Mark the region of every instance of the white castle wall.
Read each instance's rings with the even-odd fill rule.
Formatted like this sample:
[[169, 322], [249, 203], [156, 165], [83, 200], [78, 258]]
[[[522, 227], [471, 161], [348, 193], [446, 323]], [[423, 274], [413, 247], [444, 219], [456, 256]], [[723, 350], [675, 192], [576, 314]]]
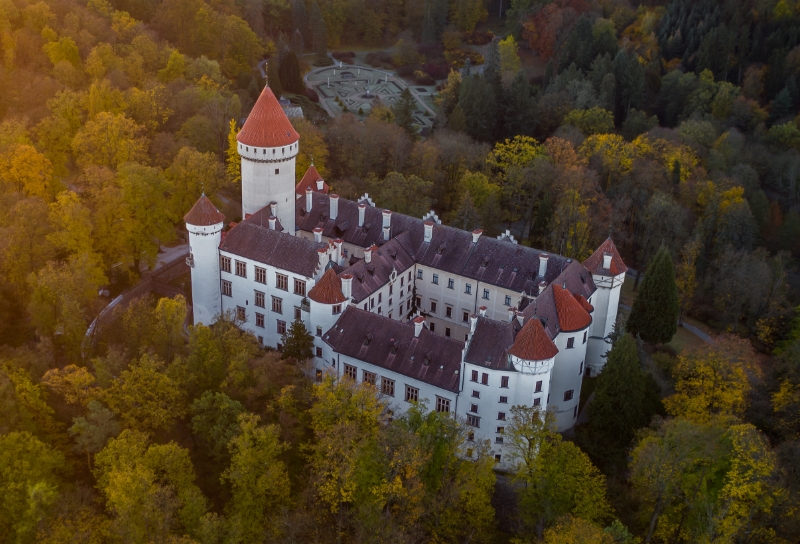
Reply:
[[276, 214], [285, 232], [295, 235], [295, 163], [299, 148], [299, 141], [290, 145], [274, 148], [259, 148], [238, 143], [238, 152], [241, 158], [242, 192], [242, 215], [243, 219], [268, 205], [273, 201], [277, 203]]
[[613, 331], [616, 321], [621, 290], [625, 277], [624, 273], [613, 277], [598, 275], [593, 275], [593, 279], [597, 288], [590, 303], [594, 306], [593, 322], [590, 328], [590, 336], [586, 359], [586, 363], [592, 376], [599, 374], [606, 362], [606, 355], [611, 346], [607, 338]]
[[218, 247], [220, 243], [223, 226], [223, 222], [209, 226], [198, 226], [186, 224], [189, 235], [190, 257], [193, 266], [191, 270], [193, 317], [195, 325], [200, 324], [211, 325], [221, 313], [220, 288], [220, 267]]
[[[579, 404], [583, 372], [587, 352], [588, 332], [591, 325], [577, 332], [561, 332], [555, 337], [554, 342], [559, 351], [555, 357], [549, 401], [547, 403], [548, 408], [552, 408], [557, 418], [558, 431], [561, 432], [573, 427], [577, 419], [577, 408]], [[571, 400], [564, 400], [565, 393], [570, 390], [573, 392]], [[574, 338], [574, 348], [567, 348], [569, 338]], [[583, 340], [585, 332], [587, 337], [587, 344]]]

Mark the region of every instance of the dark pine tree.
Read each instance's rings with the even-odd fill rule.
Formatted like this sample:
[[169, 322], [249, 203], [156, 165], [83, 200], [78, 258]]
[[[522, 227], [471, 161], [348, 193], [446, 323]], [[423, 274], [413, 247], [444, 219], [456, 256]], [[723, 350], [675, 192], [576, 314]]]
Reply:
[[283, 346], [282, 356], [287, 359], [291, 358], [297, 361], [304, 361], [313, 357], [313, 337], [306, 329], [302, 321], [295, 320], [290, 327], [282, 337]]
[[299, 62], [294, 52], [290, 51], [280, 65], [279, 70], [280, 79], [283, 89], [293, 93], [301, 93], [306, 89], [301, 76]]
[[279, 65], [277, 57], [272, 57], [267, 64], [267, 83], [276, 98], [280, 99], [283, 89], [281, 82], [279, 70]]
[[395, 116], [395, 120], [396, 124], [405, 130], [411, 137], [417, 137], [417, 130], [414, 124], [413, 113], [416, 108], [416, 101], [407, 86], [401, 93], [398, 102], [392, 109]]
[[472, 231], [480, 227], [481, 223], [481, 217], [474, 205], [469, 191], [466, 191], [463, 197], [460, 205], [456, 213], [452, 226], [463, 230]]
[[627, 331], [634, 335], [638, 335], [644, 340], [651, 343], [664, 343], [669, 342], [677, 331], [677, 321], [679, 313], [679, 303], [672, 258], [668, 249], [663, 244], [647, 269], [638, 294], [627, 322]]
[[535, 119], [534, 115], [535, 101], [531, 92], [531, 88], [525, 79], [522, 70], [516, 76], [506, 94], [505, 115], [505, 132], [507, 137], [511, 138], [517, 135], [532, 135], [535, 127]]
[[305, 43], [308, 43], [310, 38], [309, 31], [308, 14], [304, 0], [294, 0], [292, 3], [292, 23], [295, 29], [299, 30], [303, 38]]
[[305, 49], [305, 41], [302, 34], [298, 28], [292, 35], [291, 42], [291, 48], [295, 53], [297, 55], [302, 55]]
[[327, 59], [327, 29], [326, 24], [322, 16], [318, 3], [314, 1], [311, 6], [311, 12], [310, 23], [312, 38], [312, 48], [315, 53], [318, 61]]
[[493, 86], [482, 76], [473, 76], [463, 80], [459, 90], [459, 104], [465, 115], [466, 127], [466, 133], [480, 141], [489, 141], [493, 139], [496, 120], [496, 103]]

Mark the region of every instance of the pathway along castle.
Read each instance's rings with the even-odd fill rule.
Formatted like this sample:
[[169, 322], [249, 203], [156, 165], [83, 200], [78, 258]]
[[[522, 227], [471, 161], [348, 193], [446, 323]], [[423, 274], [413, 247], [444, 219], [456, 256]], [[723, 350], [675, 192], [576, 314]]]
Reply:
[[601, 371], [616, 318], [621, 287], [627, 268], [609, 238], [584, 263], [518, 245], [508, 235], [498, 239], [482, 236], [482, 230], [469, 232], [375, 207], [367, 195], [356, 202], [337, 197], [312, 165], [296, 187], [294, 181], [300, 139], [268, 86], [262, 93], [237, 138], [241, 160], [243, 221], [223, 233], [224, 217], [204, 195], [184, 217], [189, 232], [194, 322], [208, 324], [224, 313], [234, 311], [241, 327], [257, 336], [260, 344], [280, 348], [282, 335], [295, 319], [302, 321], [314, 337], [316, 379], [327, 373], [375, 385], [388, 399], [395, 412], [403, 411], [411, 402], [426, 399], [431, 409], [456, 414], [474, 428], [474, 438], [491, 440], [497, 462], [503, 463], [503, 436], [511, 405], [520, 404], [554, 409], [560, 431], [570, 429], [576, 422], [582, 375]]

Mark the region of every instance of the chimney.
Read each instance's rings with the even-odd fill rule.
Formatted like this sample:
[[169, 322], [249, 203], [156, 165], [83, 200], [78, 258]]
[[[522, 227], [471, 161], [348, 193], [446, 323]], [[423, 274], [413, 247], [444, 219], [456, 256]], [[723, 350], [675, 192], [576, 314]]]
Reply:
[[276, 230], [276, 217], [274, 216], [272, 216], [268, 218], [269, 224], [269, 229], [272, 230]]
[[544, 290], [547, 286], [547, 284], [545, 281], [541, 281], [538, 286], [538, 294], [540, 295]]
[[472, 243], [476, 245], [482, 233], [482, 229], [477, 229], [473, 231], [472, 232]]
[[433, 222], [427, 221], [425, 222], [424, 223], [424, 242], [426, 243], [430, 243], [432, 239], [432, 232], [434, 224]]
[[333, 240], [334, 248], [335, 248], [334, 259], [337, 264], [341, 264], [342, 254], [342, 250], [343, 240], [338, 238]]
[[318, 262], [320, 274], [324, 273], [326, 267], [329, 261], [328, 253], [327, 252], [327, 248], [320, 248], [318, 251]]
[[383, 237], [384, 241], [388, 241], [390, 238], [390, 227], [386, 226], [382, 228], [383, 232]]
[[362, 203], [358, 205], [358, 227], [360, 228], [364, 226], [365, 218], [366, 204]]
[[371, 263], [372, 252], [373, 250], [374, 245], [373, 245], [364, 250], [364, 260], [367, 264]]
[[414, 335], [418, 338], [422, 330], [423, 326], [425, 322], [425, 318], [421, 316], [418, 316], [412, 320], [414, 324], [415, 332], [414, 330]]
[[508, 308], [509, 322], [513, 321], [514, 318], [517, 312], [516, 313], [517, 308], [515, 307], [510, 307]]
[[318, 243], [322, 242], [322, 235], [323, 229], [318, 227], [313, 229], [314, 241]]
[[545, 277], [547, 269], [547, 263], [549, 258], [549, 254], [543, 253], [539, 255], [539, 268], [538, 275], [541, 277]]
[[313, 192], [311, 188], [312, 187], [307, 187], [306, 192], [306, 212], [310, 212], [312, 210], [313, 200]]
[[273, 201], [270, 204], [270, 205], [271, 216], [276, 216], [277, 214], [277, 202]]
[[323, 189], [324, 184], [324, 180], [320, 179], [315, 181], [317, 182], [316, 183], [317, 191], [322, 191]]
[[330, 211], [329, 216], [331, 220], [335, 220], [338, 215], [338, 204], [339, 196], [335, 194], [331, 194], [329, 199], [330, 207]]
[[611, 266], [612, 256], [610, 253], [604, 253], [603, 258], [603, 267], [604, 269], [609, 270]]
[[389, 209], [384, 209], [382, 212], [382, 219], [383, 223], [382, 224], [383, 228], [386, 228], [391, 226], [391, 219], [392, 213]]
[[486, 315], [487, 307], [485, 306], [481, 306], [479, 309], [479, 314], [481, 317], [485, 317]]
[[345, 298], [349, 301], [352, 295], [352, 282], [353, 278], [352, 274], [344, 274], [341, 276], [342, 286], [342, 292]]
[[473, 313], [470, 317], [470, 335], [471, 337], [473, 333], [474, 334], [476, 328], [477, 322], [477, 316]]
[[516, 312], [516, 317], [520, 326], [522, 326], [524, 323], [524, 313], [522, 312]]

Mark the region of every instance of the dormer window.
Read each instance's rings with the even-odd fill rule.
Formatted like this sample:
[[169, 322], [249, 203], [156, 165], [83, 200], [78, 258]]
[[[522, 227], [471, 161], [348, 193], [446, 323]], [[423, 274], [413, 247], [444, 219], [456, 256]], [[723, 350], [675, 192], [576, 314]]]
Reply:
[[365, 337], [363, 343], [364, 346], [368, 346], [374, 337], [373, 333], [368, 333]]

